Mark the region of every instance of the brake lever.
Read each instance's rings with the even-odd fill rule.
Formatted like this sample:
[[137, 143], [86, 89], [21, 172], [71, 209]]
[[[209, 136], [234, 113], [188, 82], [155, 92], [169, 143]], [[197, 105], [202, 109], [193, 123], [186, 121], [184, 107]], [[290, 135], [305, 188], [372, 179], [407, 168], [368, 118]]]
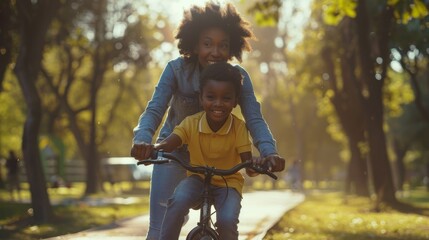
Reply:
[[142, 160], [137, 162], [137, 165], [141, 165], [142, 164], [146, 165], [155, 164], [162, 164], [170, 162], [170, 160], [168, 159], [145, 159], [147, 160]]

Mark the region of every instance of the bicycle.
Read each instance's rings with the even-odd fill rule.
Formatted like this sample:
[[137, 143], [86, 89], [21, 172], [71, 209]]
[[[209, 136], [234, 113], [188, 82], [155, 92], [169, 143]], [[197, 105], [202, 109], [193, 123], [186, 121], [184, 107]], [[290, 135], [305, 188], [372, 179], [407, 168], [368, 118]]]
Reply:
[[150, 159], [142, 160], [137, 163], [137, 165], [146, 164], [144, 165], [155, 164], [162, 164], [174, 161], [178, 163], [185, 169], [194, 173], [204, 174], [204, 188], [202, 196], [202, 203], [196, 209], [200, 208], [200, 217], [197, 226], [190, 231], [187, 236], [186, 240], [219, 240], [219, 236], [212, 223], [211, 218], [211, 208], [213, 204], [210, 200], [211, 198], [210, 186], [211, 180], [213, 175], [221, 176], [225, 176], [233, 174], [244, 168], [250, 167], [258, 173], [265, 174], [276, 180], [277, 180], [277, 176], [270, 172], [266, 166], [261, 167], [253, 165], [251, 161], [243, 162], [229, 169], [223, 170], [208, 166], [193, 166], [175, 157], [173, 154], [161, 151], [155, 151], [151, 155]]

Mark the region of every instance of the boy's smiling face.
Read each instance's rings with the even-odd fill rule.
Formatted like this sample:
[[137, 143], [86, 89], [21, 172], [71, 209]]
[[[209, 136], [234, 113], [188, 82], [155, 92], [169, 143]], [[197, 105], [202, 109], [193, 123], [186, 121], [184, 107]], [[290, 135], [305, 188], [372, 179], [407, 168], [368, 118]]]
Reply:
[[218, 130], [219, 130], [228, 118], [231, 112], [238, 102], [235, 89], [233, 84], [229, 81], [224, 81], [208, 80], [201, 93], [200, 98], [201, 103], [206, 114], [208, 123], [211, 129], [216, 132]]

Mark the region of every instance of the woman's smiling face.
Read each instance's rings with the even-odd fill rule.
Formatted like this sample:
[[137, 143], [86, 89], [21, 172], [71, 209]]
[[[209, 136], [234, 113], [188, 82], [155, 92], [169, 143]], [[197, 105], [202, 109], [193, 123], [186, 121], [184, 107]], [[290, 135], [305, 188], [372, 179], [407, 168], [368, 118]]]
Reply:
[[201, 103], [206, 114], [208, 123], [212, 130], [216, 131], [222, 127], [222, 126], [228, 118], [231, 112], [238, 102], [235, 89], [233, 84], [228, 81], [224, 81], [208, 80], [208, 81], [202, 90], [201, 99]]
[[199, 39], [197, 45], [195, 49], [195, 54], [197, 54], [199, 63], [201, 67], [205, 67], [209, 64], [222, 61], [225, 62], [231, 58], [230, 53], [230, 42], [229, 37], [225, 31], [220, 28], [216, 27], [212, 27], [205, 30], [200, 33]]

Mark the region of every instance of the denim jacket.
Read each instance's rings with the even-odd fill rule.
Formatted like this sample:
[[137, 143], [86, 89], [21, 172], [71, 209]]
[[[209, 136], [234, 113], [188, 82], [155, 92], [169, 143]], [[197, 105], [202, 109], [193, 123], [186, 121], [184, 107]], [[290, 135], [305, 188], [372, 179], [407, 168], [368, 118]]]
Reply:
[[[177, 125], [186, 117], [202, 110], [199, 101], [199, 84], [200, 70], [197, 63], [187, 63], [182, 56], [178, 58], [170, 61], [165, 68], [154, 91], [152, 98], [149, 102], [145, 110], [139, 119], [138, 124], [134, 129], [134, 143], [139, 143], [143, 142], [150, 143], [168, 108], [168, 115], [159, 133], [157, 141], [158, 143], [170, 135], [176, 125]], [[277, 153], [274, 139], [261, 113], [261, 108], [255, 97], [250, 77], [246, 71], [240, 66], [236, 65], [243, 76], [243, 85], [239, 102], [247, 127], [252, 137], [253, 143], [263, 157], [272, 154]]]

